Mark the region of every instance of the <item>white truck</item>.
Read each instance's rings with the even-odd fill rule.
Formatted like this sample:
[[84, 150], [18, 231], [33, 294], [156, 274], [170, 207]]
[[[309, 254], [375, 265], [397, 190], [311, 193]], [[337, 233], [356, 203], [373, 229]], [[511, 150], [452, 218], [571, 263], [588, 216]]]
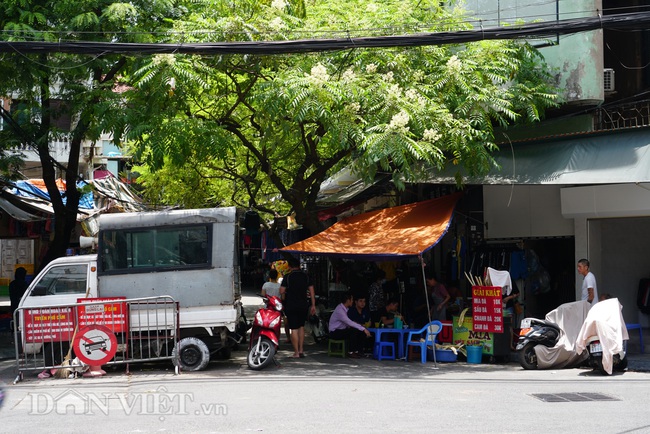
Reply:
[[[233, 346], [240, 340], [236, 329], [240, 326], [242, 314], [238, 248], [239, 232], [238, 215], [235, 207], [135, 213], [106, 214], [99, 216], [98, 254], [63, 257], [51, 262], [34, 278], [21, 301], [19, 308], [42, 307], [76, 303], [79, 298], [118, 297], [135, 298], [169, 296], [179, 302], [180, 341], [173, 351], [178, 351], [177, 361], [182, 369], [193, 371], [205, 368], [212, 354], [227, 359]], [[23, 351], [33, 353], [42, 350], [38, 344], [27, 344]]]

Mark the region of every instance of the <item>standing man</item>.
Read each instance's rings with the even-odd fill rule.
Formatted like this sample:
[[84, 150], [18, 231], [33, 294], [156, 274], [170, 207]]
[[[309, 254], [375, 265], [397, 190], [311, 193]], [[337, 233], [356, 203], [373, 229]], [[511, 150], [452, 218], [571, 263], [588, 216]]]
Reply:
[[590, 265], [589, 261], [583, 258], [578, 261], [577, 267], [578, 273], [584, 277], [582, 288], [581, 300], [590, 302], [592, 306], [598, 302], [598, 295], [596, 281], [595, 276], [589, 271]]
[[291, 272], [283, 278], [280, 288], [280, 294], [282, 298], [285, 312], [291, 332], [291, 342], [294, 349], [293, 358], [304, 358], [304, 326], [307, 319], [307, 307], [306, 298], [308, 292], [311, 303], [310, 312], [311, 316], [316, 314], [314, 286], [309, 282], [309, 277], [305, 272], [300, 269], [300, 263], [298, 259], [291, 257], [288, 262]]

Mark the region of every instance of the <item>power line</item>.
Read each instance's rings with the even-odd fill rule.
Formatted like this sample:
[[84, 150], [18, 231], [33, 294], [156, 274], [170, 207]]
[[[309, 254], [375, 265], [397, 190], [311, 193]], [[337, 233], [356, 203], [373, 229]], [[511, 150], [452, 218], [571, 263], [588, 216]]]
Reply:
[[0, 52], [17, 52], [21, 54], [60, 53], [95, 55], [118, 54], [184, 54], [207, 55], [241, 54], [268, 55], [332, 51], [356, 48], [374, 48], [407, 47], [468, 43], [485, 40], [522, 39], [540, 39], [601, 29], [626, 31], [637, 30], [647, 30], [650, 26], [650, 12], [640, 12], [603, 16], [561, 20], [549, 22], [515, 25], [507, 27], [492, 27], [475, 30], [413, 34], [413, 35], [290, 40], [280, 41], [197, 43], [157, 44], [68, 41], [54, 42], [28, 41], [20, 42], [0, 41]]

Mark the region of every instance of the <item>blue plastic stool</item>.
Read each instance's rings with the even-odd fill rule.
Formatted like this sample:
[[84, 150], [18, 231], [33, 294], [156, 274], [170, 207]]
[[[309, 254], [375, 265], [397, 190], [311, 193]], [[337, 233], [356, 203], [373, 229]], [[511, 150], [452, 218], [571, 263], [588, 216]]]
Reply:
[[392, 342], [382, 342], [375, 344], [375, 355], [378, 361], [385, 360], [395, 360], [395, 344]]
[[641, 325], [636, 323], [634, 324], [626, 324], [627, 331], [632, 330], [639, 330], [640, 347], [640, 351], [642, 355], [644, 352], [644, 345]]

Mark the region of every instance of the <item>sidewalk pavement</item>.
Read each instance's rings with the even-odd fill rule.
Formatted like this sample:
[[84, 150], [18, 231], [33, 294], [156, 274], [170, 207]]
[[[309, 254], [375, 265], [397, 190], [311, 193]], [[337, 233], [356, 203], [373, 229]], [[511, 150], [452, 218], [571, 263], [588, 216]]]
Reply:
[[[640, 334], [637, 329], [629, 331], [630, 339], [628, 342], [628, 371], [650, 372], [650, 351], [648, 351], [647, 339], [644, 339], [645, 353], [641, 355], [639, 342]], [[8, 330], [4, 329], [0, 331], [0, 360], [8, 361], [15, 359], [15, 349], [14, 349], [12, 332]], [[314, 344], [312, 338], [307, 335], [306, 343], [309, 347], [306, 352], [314, 354], [315, 359], [322, 363], [330, 363], [335, 366], [341, 359], [327, 356], [327, 349], [326, 345], [320, 344]], [[247, 317], [250, 320], [262, 303], [261, 298], [253, 293], [249, 292], [242, 297]], [[513, 369], [521, 369], [518, 362], [518, 357], [517, 353], [513, 352], [510, 357], [510, 361], [505, 365], [512, 366]], [[378, 362], [369, 358], [366, 363], [360, 363], [361, 368], [365, 366], [370, 367], [369, 363], [375, 362], [379, 364], [386, 362]], [[239, 351], [232, 354], [238, 358], [244, 353]], [[645, 329], [645, 336], [650, 336], [650, 330]], [[286, 344], [280, 348], [282, 350], [287, 349]], [[484, 358], [483, 364], [486, 364], [487, 358]], [[463, 361], [457, 365], [466, 365]], [[243, 362], [245, 365], [245, 355], [243, 355]], [[414, 367], [421, 364], [413, 364]], [[504, 366], [502, 362], [499, 366]]]
[[[306, 349], [307, 359], [300, 359], [300, 363], [305, 365], [304, 368], [308, 370], [310, 358], [321, 370], [323, 366], [328, 366], [334, 371], [352, 364], [356, 370], [366, 370], [376, 373], [379, 367], [385, 368], [394, 367], [395, 362], [380, 362], [373, 359], [344, 359], [328, 356], [326, 343], [315, 344], [309, 335], [306, 340], [307, 347]], [[487, 368], [491, 366], [498, 369], [521, 369], [518, 360], [518, 353], [512, 352], [509, 361], [493, 364], [488, 362], [488, 358], [484, 357], [481, 365], [470, 365], [460, 360], [456, 363], [444, 364], [453, 371], [468, 369], [475, 370], [480, 367]], [[650, 353], [641, 354], [634, 341], [634, 337], [630, 336], [628, 359], [628, 371], [650, 372]], [[14, 347], [11, 343], [11, 334], [7, 332], [0, 332], [0, 361], [5, 361], [1, 364], [7, 368], [15, 358], [15, 352]], [[221, 362], [233, 367], [242, 368], [234, 370], [231, 374], [247, 374], [249, 370], [245, 369], [245, 363], [246, 352], [244, 348], [233, 352], [233, 358], [227, 362]], [[293, 359], [288, 361], [288, 355], [292, 352], [288, 345], [283, 343], [280, 348], [280, 352], [278, 356], [282, 363], [294, 363]], [[406, 365], [400, 364], [402, 370], [407, 365], [409, 371], [414, 371], [431, 368], [432, 363], [424, 364], [413, 362]], [[213, 369], [211, 364], [206, 373]], [[139, 370], [134, 363], [133, 368]]]

